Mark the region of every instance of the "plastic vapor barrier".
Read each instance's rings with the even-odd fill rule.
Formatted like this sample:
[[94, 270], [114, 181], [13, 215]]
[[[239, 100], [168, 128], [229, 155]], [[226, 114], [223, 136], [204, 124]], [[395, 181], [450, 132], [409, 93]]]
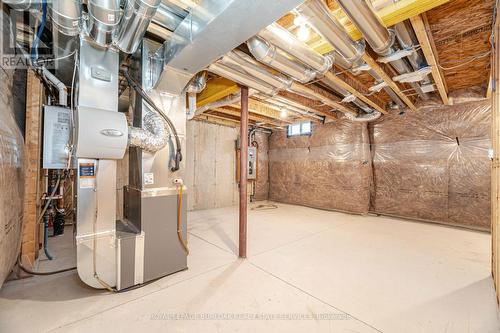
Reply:
[[23, 204], [24, 185], [23, 176], [23, 138], [13, 116], [12, 79], [12, 72], [2, 70], [0, 73], [0, 187], [2, 190], [0, 193], [0, 288], [15, 263], [20, 249], [22, 228]]
[[403, 115], [386, 115], [370, 126], [373, 160], [372, 210], [377, 213], [465, 226], [481, 229], [490, 229], [490, 161], [488, 157], [490, 126], [491, 101], [484, 100], [449, 106], [439, 106], [421, 107], [415, 112], [409, 112]]
[[286, 131], [275, 132], [270, 136], [269, 167], [270, 190], [269, 195], [270, 200], [319, 208], [336, 210], [364, 214], [368, 212], [372, 168], [371, 162], [367, 124], [339, 120], [325, 125], [313, 125], [312, 136], [300, 136], [287, 138]]

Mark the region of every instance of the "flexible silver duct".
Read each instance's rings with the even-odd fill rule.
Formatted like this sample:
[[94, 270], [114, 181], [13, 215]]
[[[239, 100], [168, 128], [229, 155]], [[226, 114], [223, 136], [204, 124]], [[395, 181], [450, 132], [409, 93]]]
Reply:
[[374, 111], [371, 113], [362, 113], [356, 116], [350, 113], [344, 113], [344, 117], [349, 120], [353, 122], [371, 122], [376, 120], [380, 118], [382, 114], [382, 113], [378, 111]]
[[148, 26], [162, 0], [127, 0], [122, 19], [118, 29], [113, 38], [114, 44], [122, 51], [130, 54], [135, 52], [139, 46], [143, 38]]
[[81, 5], [80, 1], [74, 0], [66, 0], [64, 1], [52, 1], [47, 3], [48, 10], [48, 14], [52, 21], [53, 27], [60, 32], [65, 35], [71, 36], [75, 36], [79, 34], [80, 19], [82, 14]]
[[96, 43], [102, 46], [107, 46], [111, 44], [112, 40], [112, 35], [117, 28], [121, 17], [120, 4], [120, 0], [88, 0], [89, 21], [88, 26], [88, 33]]
[[249, 56], [242, 52], [237, 50], [233, 50], [225, 55], [220, 61], [224, 64], [230, 67], [241, 69], [250, 75], [269, 84], [279, 90], [286, 90], [290, 88], [292, 84], [292, 80], [285, 76], [280, 74], [274, 74], [265, 68]]
[[208, 68], [209, 71], [218, 75], [232, 80], [242, 85], [247, 86], [263, 93], [270, 96], [276, 95], [278, 92], [280, 90], [263, 81], [251, 76], [246, 73], [241, 72], [231, 67], [229, 67], [221, 63], [217, 62], [212, 64]]
[[251, 38], [247, 41], [247, 45], [251, 53], [255, 58], [256, 60], [269, 66], [281, 72], [302, 83], [306, 83], [314, 79], [317, 73], [301, 63], [295, 62], [288, 57], [279, 49], [262, 38], [257, 36]]
[[259, 34], [262, 38], [296, 58], [322, 75], [325, 73], [332, 67], [333, 63], [332, 58], [323, 56], [311, 48], [306, 44], [300, 41], [291, 33], [286, 29], [275, 23], [262, 30]]
[[342, 55], [348, 63], [355, 63], [364, 55], [364, 47], [363, 43], [359, 43], [352, 40], [338, 20], [333, 18], [325, 4], [322, 0], [308, 0], [296, 9], [299, 14], [306, 18], [316, 32], [332, 45], [336, 51]]
[[170, 134], [166, 123], [159, 115], [153, 112], [149, 112], [143, 119], [143, 128], [129, 127], [128, 140], [129, 145], [136, 147], [139, 147], [149, 152], [154, 153], [164, 148], [168, 143]]

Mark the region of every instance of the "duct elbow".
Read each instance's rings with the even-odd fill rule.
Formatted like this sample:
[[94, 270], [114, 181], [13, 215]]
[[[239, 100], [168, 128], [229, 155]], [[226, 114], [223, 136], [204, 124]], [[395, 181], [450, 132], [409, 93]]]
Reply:
[[202, 71], [196, 75], [195, 76], [188, 85], [186, 89], [186, 92], [190, 94], [195, 94], [200, 93], [205, 89], [207, 82], [207, 73], [206, 71]]
[[378, 111], [374, 111], [371, 113], [364, 113], [364, 112], [357, 115], [356, 115], [349, 113], [344, 113], [344, 117], [350, 121], [354, 122], [363, 123], [372, 122], [380, 118], [382, 114], [382, 113]]

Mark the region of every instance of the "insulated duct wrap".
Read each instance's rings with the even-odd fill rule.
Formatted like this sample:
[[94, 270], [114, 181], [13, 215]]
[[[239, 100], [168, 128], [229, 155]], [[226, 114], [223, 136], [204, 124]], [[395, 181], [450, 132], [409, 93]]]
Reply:
[[340, 120], [323, 125], [314, 124], [311, 136], [288, 137], [285, 131], [275, 132], [271, 135], [269, 157], [270, 200], [319, 208], [351, 212], [362, 214], [368, 213], [370, 198], [371, 169], [369, 138], [366, 124]]
[[0, 287], [8, 275], [15, 263], [20, 250], [22, 230], [24, 184], [23, 176], [24, 140], [13, 116], [14, 104], [12, 96], [13, 90], [13, 72], [10, 70], [2, 70], [0, 73], [0, 187], [2, 190], [0, 193]]
[[441, 106], [421, 107], [415, 112], [399, 115], [387, 115], [371, 125], [374, 174], [374, 183], [372, 195], [372, 210], [377, 213], [438, 222], [489, 230], [490, 226], [490, 161], [488, 157], [491, 108], [490, 101], [477, 101], [450, 106]]

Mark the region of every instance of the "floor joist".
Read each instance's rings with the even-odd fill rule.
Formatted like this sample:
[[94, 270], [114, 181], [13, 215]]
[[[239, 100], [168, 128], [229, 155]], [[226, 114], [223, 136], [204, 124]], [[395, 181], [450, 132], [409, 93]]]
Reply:
[[443, 75], [439, 68], [437, 58], [435, 54], [432, 40], [432, 36], [427, 23], [422, 15], [418, 15], [410, 19], [414, 30], [427, 63], [432, 69], [432, 75], [435, 82], [440, 96], [442, 100], [444, 105], [449, 105], [448, 95], [445, 80]]

